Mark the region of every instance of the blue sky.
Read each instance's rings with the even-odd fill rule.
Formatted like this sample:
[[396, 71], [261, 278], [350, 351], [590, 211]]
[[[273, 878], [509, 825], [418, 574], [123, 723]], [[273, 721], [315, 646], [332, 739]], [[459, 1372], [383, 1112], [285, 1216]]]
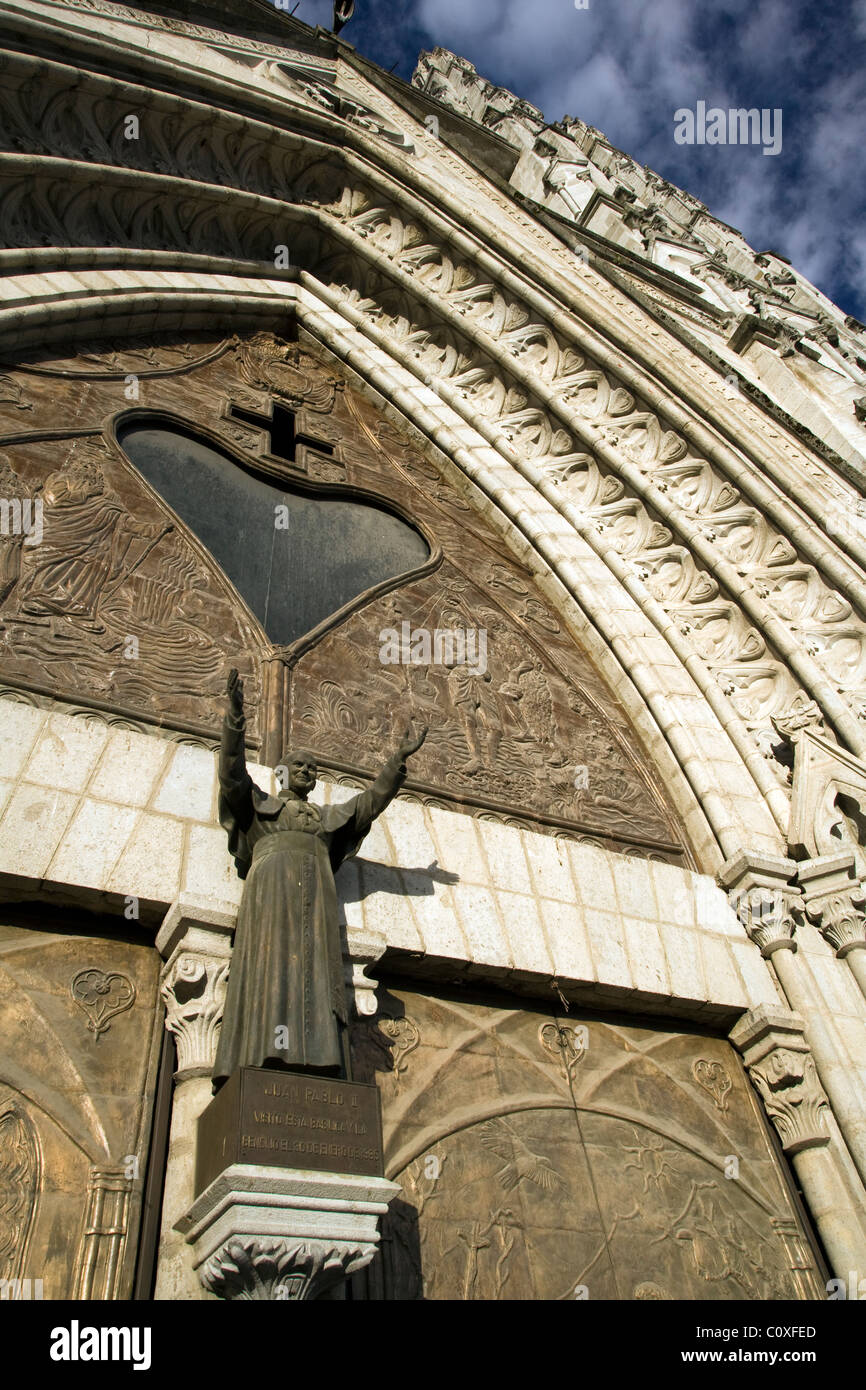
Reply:
[[[483, 76], [538, 105], [550, 122], [572, 114], [599, 128], [617, 146], [701, 199], [716, 216], [740, 229], [754, 248], [779, 250], [847, 312], [866, 322], [866, 0], [616, 0], [589, 0], [589, 8], [576, 10], [574, 0], [356, 0], [356, 13], [341, 35], [364, 55], [409, 80], [419, 51], [439, 45], [468, 58]], [[673, 140], [674, 112], [700, 100], [719, 107], [782, 108], [782, 149], [777, 156], [764, 155], [760, 146], [678, 146]], [[330, 28], [331, 0], [300, 0], [295, 17]]]

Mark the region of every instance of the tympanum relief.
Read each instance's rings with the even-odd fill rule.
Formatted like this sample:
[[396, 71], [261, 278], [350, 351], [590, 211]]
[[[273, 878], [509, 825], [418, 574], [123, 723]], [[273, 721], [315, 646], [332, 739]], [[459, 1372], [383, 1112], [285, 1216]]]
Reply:
[[[469, 483], [444, 471], [318, 350], [262, 333], [241, 339], [85, 344], [67, 359], [36, 359], [3, 370], [8, 382], [0, 401], [0, 462], [3, 495], [28, 505], [41, 530], [0, 536], [0, 673], [6, 682], [216, 740], [225, 672], [240, 657], [248, 708], [247, 744], [266, 760], [297, 740], [315, 748], [323, 764], [343, 774], [370, 774], [396, 703], [432, 727], [408, 787], [420, 796], [465, 806], [474, 813], [530, 820], [547, 830], [597, 837], [616, 848], [682, 861], [683, 833], [616, 700], [553, 610], [531, 571], [516, 560], [476, 503]], [[358, 508], [388, 509], [424, 541], [414, 558], [397, 561], [370, 587], [340, 593], [340, 607], [308, 634], [282, 647], [200, 539], [133, 465], [122, 446], [128, 433], [184, 431], [236, 467], [302, 499], [342, 499]], [[321, 546], [321, 574], [305, 577], [326, 592], [340, 550]], [[238, 542], [272, 547], [271, 533]], [[428, 653], [412, 647], [418, 631]]]

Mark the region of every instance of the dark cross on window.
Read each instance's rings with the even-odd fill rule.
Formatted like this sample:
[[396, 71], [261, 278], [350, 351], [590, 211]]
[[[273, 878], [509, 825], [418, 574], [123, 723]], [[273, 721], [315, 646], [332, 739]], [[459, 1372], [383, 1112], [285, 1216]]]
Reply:
[[269, 450], [272, 455], [301, 467], [302, 463], [297, 456], [297, 446], [308, 447], [330, 456], [334, 455], [334, 447], [328, 443], [296, 431], [296, 413], [273, 401], [270, 414], [261, 413], [231, 404], [229, 408], [229, 417], [267, 431], [269, 439]]

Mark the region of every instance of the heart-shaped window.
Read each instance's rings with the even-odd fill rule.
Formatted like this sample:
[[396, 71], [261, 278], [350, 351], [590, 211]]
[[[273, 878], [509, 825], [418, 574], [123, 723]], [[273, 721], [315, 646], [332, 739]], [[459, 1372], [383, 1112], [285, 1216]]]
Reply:
[[130, 461], [205, 546], [245, 600], [273, 642], [286, 646], [364, 593], [404, 573], [418, 569], [430, 558], [431, 550], [421, 533], [384, 506], [324, 489], [310, 491], [276, 482], [191, 433], [167, 426], [163, 420], [136, 418], [122, 426], [117, 436]]

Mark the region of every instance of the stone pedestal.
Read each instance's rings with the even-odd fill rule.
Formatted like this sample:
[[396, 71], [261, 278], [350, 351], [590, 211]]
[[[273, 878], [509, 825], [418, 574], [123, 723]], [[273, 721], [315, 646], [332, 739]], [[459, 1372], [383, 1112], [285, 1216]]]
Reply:
[[378, 1222], [401, 1187], [383, 1178], [238, 1164], [225, 1169], [196, 1199], [175, 1226], [192, 1248], [194, 1265], [204, 1288], [222, 1299], [309, 1301], [327, 1293], [372, 1261], [379, 1243]]

